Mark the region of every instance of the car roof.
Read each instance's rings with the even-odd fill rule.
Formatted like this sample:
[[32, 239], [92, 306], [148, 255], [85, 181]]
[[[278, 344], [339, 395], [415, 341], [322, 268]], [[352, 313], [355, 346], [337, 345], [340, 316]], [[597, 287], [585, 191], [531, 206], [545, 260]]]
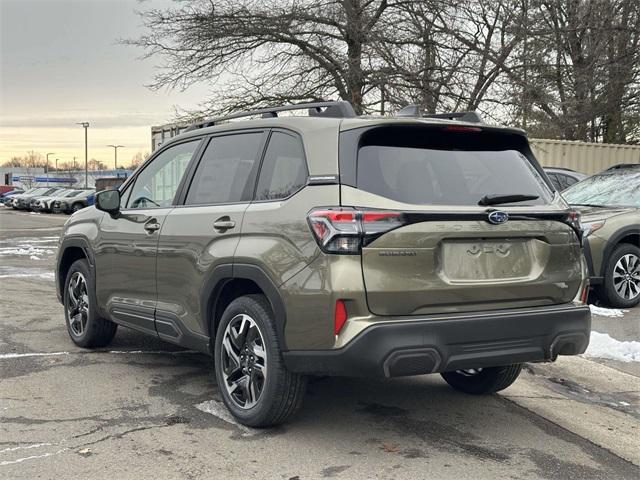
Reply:
[[332, 174], [338, 171], [338, 145], [337, 132], [372, 126], [396, 125], [453, 126], [465, 126], [526, 136], [523, 130], [516, 128], [444, 119], [419, 117], [361, 116], [347, 118], [307, 116], [283, 116], [279, 117], [260, 118], [247, 120], [236, 120], [186, 131], [168, 140], [160, 146], [159, 151], [180, 142], [220, 133], [253, 129], [279, 128], [293, 131], [302, 136], [310, 175]]
[[225, 131], [260, 128], [282, 128], [295, 130], [305, 134], [329, 127], [337, 128], [341, 131], [370, 126], [383, 125], [401, 125], [406, 124], [440, 126], [448, 125], [463, 126], [495, 130], [501, 130], [524, 135], [524, 130], [518, 128], [455, 120], [422, 117], [424, 118], [363, 115], [357, 117], [345, 118], [294, 116], [275, 117], [233, 121], [187, 131], [167, 141], [164, 145], [174, 142], [175, 140], [204, 135], [209, 135]]

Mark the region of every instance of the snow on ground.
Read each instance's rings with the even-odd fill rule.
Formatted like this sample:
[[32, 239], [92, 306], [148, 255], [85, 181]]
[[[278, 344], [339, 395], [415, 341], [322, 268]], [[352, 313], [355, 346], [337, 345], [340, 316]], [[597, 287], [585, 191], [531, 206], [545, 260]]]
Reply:
[[36, 268], [21, 268], [9, 266], [0, 266], [0, 279], [5, 278], [31, 278], [47, 280], [54, 280], [55, 277], [54, 272], [48, 270]]
[[589, 346], [583, 356], [602, 358], [626, 362], [640, 362], [640, 342], [636, 341], [620, 341], [613, 338], [607, 334], [592, 331]]
[[592, 314], [595, 315], [605, 317], [623, 317], [629, 310], [616, 309], [612, 309], [600, 307], [593, 305], [589, 305]]
[[30, 245], [23, 247], [0, 247], [0, 256], [33, 256], [52, 255], [54, 252], [54, 250], [47, 248], [41, 248]]

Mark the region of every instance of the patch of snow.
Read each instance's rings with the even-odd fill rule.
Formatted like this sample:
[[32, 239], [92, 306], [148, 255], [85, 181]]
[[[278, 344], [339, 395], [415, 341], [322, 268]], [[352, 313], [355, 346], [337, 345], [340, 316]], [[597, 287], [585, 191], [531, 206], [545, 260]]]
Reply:
[[35, 255], [31, 255], [30, 258], [32, 260], [41, 260], [41, 258]]
[[32, 445], [23, 446], [11, 447], [0, 450], [0, 454], [1, 453], [12, 451], [23, 450], [37, 448], [44, 446], [50, 446], [53, 444], [49, 443], [38, 443], [36, 444], [30, 444]]
[[46, 255], [52, 255], [54, 252], [54, 250], [36, 247], [29, 245], [25, 247], [0, 247], [0, 256], [31, 256], [35, 255], [39, 256]]
[[39, 268], [21, 268], [9, 266], [4, 267], [0, 267], [0, 278], [33, 278], [47, 280], [54, 280], [55, 276], [54, 273], [48, 270]]
[[0, 278], [36, 278], [46, 280], [54, 280], [55, 276], [53, 272], [46, 272], [42, 273], [26, 273], [4, 274], [0, 274]]
[[615, 360], [625, 362], [640, 362], [640, 342], [636, 341], [620, 341], [613, 338], [607, 334], [591, 331], [590, 343], [584, 356], [601, 358]]
[[56, 243], [59, 239], [59, 237], [53, 236], [49, 236], [45, 237], [38, 238], [32, 237], [21, 237], [11, 238], [0, 240], [0, 244], [14, 245], [18, 245], [18, 246], [26, 244], [26, 245], [37, 244], [43, 244]]
[[0, 359], [7, 359], [18, 358], [29, 357], [46, 356], [50, 356], [69, 355], [70, 352], [63, 351], [65, 352], [53, 352], [31, 353], [12, 353], [0, 354]]
[[228, 410], [223, 403], [213, 400], [209, 400], [196, 405], [194, 407], [201, 411], [212, 415], [224, 421], [237, 427], [243, 432], [241, 436], [256, 436], [269, 430], [251, 428], [238, 423]]
[[51, 356], [72, 355], [76, 354], [81, 355], [112, 354], [120, 355], [129, 354], [163, 354], [167, 355], [186, 354], [195, 354], [200, 352], [192, 350], [169, 351], [153, 350], [155, 351], [132, 350], [118, 350], [102, 351], [98, 350], [91, 352], [70, 352], [66, 351], [56, 352], [41, 352], [19, 353], [10, 353], [0, 354], [0, 360], [7, 359], [34, 357], [46, 357]]
[[14, 460], [8, 461], [4, 461], [0, 462], [0, 466], [4, 466], [9, 465], [23, 463], [21, 462], [37, 459], [44, 458], [59, 454], [69, 450], [66, 448], [59, 450], [55, 452], [48, 452], [41, 455], [37, 455], [21, 458]]
[[617, 309], [613, 309], [600, 307], [593, 305], [589, 305], [592, 314], [597, 316], [608, 317], [623, 317], [629, 310]]

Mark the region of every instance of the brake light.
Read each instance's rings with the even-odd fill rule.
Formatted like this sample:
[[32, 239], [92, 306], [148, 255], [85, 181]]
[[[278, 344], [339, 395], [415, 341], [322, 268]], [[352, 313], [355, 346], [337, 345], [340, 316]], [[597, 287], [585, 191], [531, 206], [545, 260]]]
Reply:
[[337, 207], [333, 209], [322, 209], [312, 210], [308, 215], [308, 222], [316, 240], [321, 249], [327, 253], [358, 254], [363, 246], [381, 234], [398, 227], [404, 225], [403, 214], [399, 212], [376, 210], [358, 210], [351, 208], [341, 208]]
[[335, 311], [334, 326], [335, 324], [334, 331], [335, 335], [338, 335], [344, 326], [346, 322], [347, 318], [347, 313], [345, 303], [342, 299], [336, 301]]
[[442, 130], [448, 132], [457, 132], [462, 133], [481, 132], [482, 130], [483, 129], [477, 127], [459, 126], [455, 125], [451, 125], [443, 128]]

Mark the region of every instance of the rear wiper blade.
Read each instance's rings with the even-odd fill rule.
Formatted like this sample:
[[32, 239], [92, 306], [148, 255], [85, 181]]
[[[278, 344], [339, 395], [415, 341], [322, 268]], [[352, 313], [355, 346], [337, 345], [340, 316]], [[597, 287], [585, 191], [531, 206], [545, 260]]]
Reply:
[[540, 197], [536, 195], [516, 194], [496, 194], [494, 195], [486, 195], [482, 197], [478, 203], [478, 205], [484, 205], [482, 206], [526, 201], [531, 200], [535, 200]]

